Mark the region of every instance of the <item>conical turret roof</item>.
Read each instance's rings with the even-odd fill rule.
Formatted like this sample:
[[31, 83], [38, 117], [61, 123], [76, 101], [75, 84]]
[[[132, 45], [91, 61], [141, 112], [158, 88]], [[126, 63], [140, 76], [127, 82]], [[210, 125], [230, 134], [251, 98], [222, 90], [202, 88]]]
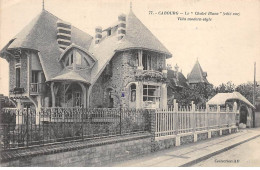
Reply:
[[199, 83], [208, 83], [208, 80], [206, 78], [207, 74], [205, 71], [204, 73], [200, 65], [198, 60], [197, 60], [192, 70], [188, 76], [187, 75], [187, 79], [190, 84]]
[[145, 49], [162, 53], [166, 54], [167, 58], [170, 58], [172, 55], [166, 48], [153, 34], [135, 15], [131, 9], [127, 17], [126, 24], [126, 34], [119, 46], [117, 50], [134, 49]]
[[[44, 69], [45, 74], [47, 81], [53, 77], [62, 70], [62, 66], [57, 60], [61, 53], [57, 41], [57, 21], [63, 21], [46, 10], [42, 10], [40, 14], [37, 16], [26, 26], [14, 37], [14, 41], [9, 45], [7, 49], [22, 48], [36, 50], [40, 52], [40, 60]], [[88, 49], [90, 45], [93, 38], [88, 34], [72, 26], [71, 27], [71, 41], [76, 44], [84, 48]]]

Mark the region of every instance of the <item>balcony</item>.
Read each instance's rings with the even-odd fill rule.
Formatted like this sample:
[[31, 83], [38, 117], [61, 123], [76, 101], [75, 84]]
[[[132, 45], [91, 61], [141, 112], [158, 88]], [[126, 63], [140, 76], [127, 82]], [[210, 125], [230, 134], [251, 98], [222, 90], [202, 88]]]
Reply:
[[36, 95], [42, 93], [43, 91], [43, 87], [44, 83], [30, 83], [30, 94], [33, 94], [31, 95], [36, 94]]
[[161, 82], [165, 82], [167, 78], [167, 71], [166, 69], [166, 74], [164, 70], [162, 70], [162, 72], [154, 70], [137, 70], [135, 75], [136, 79], [136, 80], [140, 81], [147, 80]]
[[25, 89], [24, 91], [24, 88], [18, 87], [13, 88], [15, 89], [10, 90], [10, 93], [15, 94], [20, 94], [24, 93]]

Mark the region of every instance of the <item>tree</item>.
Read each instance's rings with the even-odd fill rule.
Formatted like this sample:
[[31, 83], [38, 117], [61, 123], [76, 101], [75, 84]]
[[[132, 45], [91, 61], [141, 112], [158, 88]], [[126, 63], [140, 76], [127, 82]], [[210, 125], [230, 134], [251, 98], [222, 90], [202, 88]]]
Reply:
[[172, 97], [168, 100], [168, 103], [171, 104], [173, 103], [173, 99], [176, 99], [179, 104], [182, 105], [188, 105], [193, 101], [195, 102], [193, 103], [199, 106], [205, 106], [205, 104], [209, 99], [215, 95], [215, 92], [212, 84], [210, 84], [200, 83], [195, 85], [187, 87], [183, 87], [182, 90], [177, 91], [173, 91]]
[[[224, 84], [223, 82], [220, 86], [215, 87], [211, 84], [200, 83], [192, 86], [184, 87], [181, 90], [173, 89], [171, 93], [173, 93], [168, 95], [173, 97], [168, 99], [168, 104], [172, 104], [173, 103], [173, 99], [176, 99], [179, 104], [182, 105], [189, 105], [193, 100], [195, 104], [199, 106], [205, 106], [206, 102], [216, 95], [218, 93], [231, 93], [235, 91], [239, 92], [240, 93], [248, 100], [252, 103], [253, 103], [253, 83], [246, 83], [236, 86], [230, 81], [226, 83]], [[260, 88], [258, 85], [256, 88], [256, 98], [260, 96]]]
[[[241, 84], [236, 87], [235, 90], [240, 93], [248, 100], [252, 103], [253, 103], [253, 92], [254, 84], [252, 83], [243, 83], [245, 84]], [[256, 98], [260, 96], [260, 88], [258, 85], [256, 88], [256, 92], [255, 94]]]
[[231, 82], [233, 81], [229, 81], [225, 84], [223, 83], [217, 87], [215, 87], [215, 90], [214, 88], [216, 94], [219, 93], [230, 93], [235, 91], [235, 87], [234, 83]]

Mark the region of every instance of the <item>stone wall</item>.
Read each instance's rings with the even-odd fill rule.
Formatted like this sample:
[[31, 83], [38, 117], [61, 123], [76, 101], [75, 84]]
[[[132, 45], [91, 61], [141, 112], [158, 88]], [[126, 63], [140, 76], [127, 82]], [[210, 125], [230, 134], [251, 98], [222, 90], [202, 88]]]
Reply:
[[222, 131], [222, 135], [228, 135], [229, 133], [229, 129], [226, 129]]
[[208, 132], [204, 132], [206, 133], [199, 133], [197, 137], [197, 141], [206, 140], [208, 137]]
[[[106, 100], [106, 90], [110, 88], [111, 90], [112, 88], [113, 93], [112, 97], [114, 102], [114, 106], [115, 108], [122, 106], [127, 108], [128, 104], [129, 98], [128, 100], [129, 93], [128, 89], [125, 89], [128, 84], [135, 81], [135, 67], [131, 65], [129, 61], [131, 61], [135, 60], [133, 55], [129, 52], [125, 52], [121, 53], [118, 53], [120, 54], [114, 56], [110, 62], [112, 71], [112, 76], [108, 77], [104, 71], [93, 86], [92, 93], [90, 99], [90, 105], [92, 108], [99, 107], [107, 107], [108, 105], [108, 100]], [[122, 97], [122, 93], [123, 91], [124, 95]]]
[[191, 143], [195, 142], [194, 141], [194, 134], [192, 134], [190, 135], [181, 136], [180, 139], [180, 143], [181, 145]]
[[213, 137], [217, 137], [220, 136], [220, 131], [212, 131], [211, 134], [212, 139]]
[[[220, 136], [220, 130], [212, 131], [210, 129], [211, 136], [212, 137], [208, 136], [208, 132], [197, 132], [188, 134], [184, 134], [161, 137], [155, 139], [154, 132], [154, 126], [155, 125], [151, 124], [151, 134], [149, 133], [132, 135], [114, 137], [102, 139], [95, 139], [87, 141], [49, 146], [38, 147], [15, 151], [16, 150], [11, 151], [7, 153], [1, 153], [1, 166], [77, 166], [75, 167], [84, 166], [107, 166], [114, 162], [118, 162], [131, 159], [141, 155], [148, 154], [152, 152], [170, 148], [181, 145], [207, 139], [213, 137]], [[233, 133], [237, 132], [237, 127], [233, 127], [230, 129], [222, 129], [222, 134], [225, 131]]]
[[[98, 142], [92, 142], [92, 146], [87, 147], [78, 149], [76, 148], [70, 151], [60, 152], [59, 151], [55, 153], [55, 148], [49, 150], [47, 147], [39, 148], [38, 151], [43, 153], [46, 151], [52, 151], [49, 153], [36, 155], [30, 155], [30, 150], [23, 150], [25, 155], [29, 151], [29, 155], [11, 161], [1, 162], [1, 166], [41, 166], [39, 167], [54, 166], [78, 167], [87, 166], [106, 166], [113, 162], [117, 162], [137, 157], [137, 156], [150, 153], [151, 151], [151, 141], [150, 134], [142, 137], [134, 136], [136, 137], [125, 139], [120, 141], [120, 138], [114, 139], [107, 143], [106, 144], [106, 139], [102, 141]], [[76, 146], [76, 144], [69, 147], [67, 148], [72, 148]], [[11, 152], [8, 154], [12, 156]]]
[[174, 136], [173, 138], [159, 139], [155, 141], [155, 147], [154, 145], [155, 149], [154, 147], [155, 151], [156, 151], [164, 149], [172, 148], [172, 147], [176, 146], [176, 140]]
[[127, 59], [126, 54], [122, 53], [118, 53], [120, 54], [114, 56], [110, 62], [109, 64], [113, 65], [112, 66], [108, 66], [106, 67], [111, 67], [112, 71], [112, 75], [106, 75], [106, 72], [104, 71], [93, 86], [90, 99], [90, 107], [94, 108], [99, 107], [104, 107], [104, 108], [108, 107], [108, 103], [106, 91], [107, 93], [108, 89], [112, 89], [113, 94], [112, 96], [115, 108], [119, 107], [120, 105], [121, 94], [122, 88], [131, 76], [132, 76], [132, 80], [134, 78], [134, 74], [133, 73], [128, 76], [126, 76], [128, 70], [125, 68], [129, 67], [126, 65]]
[[[170, 148], [177, 146], [195, 142], [196, 142], [209, 139], [210, 138], [221, 136], [220, 129], [216, 130], [203, 131], [192, 133], [186, 134], [182, 134], [167, 136], [159, 137], [155, 138], [154, 145], [154, 150], [157, 151]], [[222, 135], [227, 135], [231, 133], [236, 133], [237, 131], [237, 127], [233, 127], [231, 128], [223, 128], [222, 131]]]

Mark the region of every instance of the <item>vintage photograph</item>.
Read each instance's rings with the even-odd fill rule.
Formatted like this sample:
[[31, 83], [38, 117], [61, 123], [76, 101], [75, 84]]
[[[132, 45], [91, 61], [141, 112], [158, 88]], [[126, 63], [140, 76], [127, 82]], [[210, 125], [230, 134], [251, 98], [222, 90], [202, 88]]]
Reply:
[[254, 0], [174, 0], [94, 0], [0, 0], [0, 167], [7, 167], [260, 167], [260, 14], [260, 0]]

